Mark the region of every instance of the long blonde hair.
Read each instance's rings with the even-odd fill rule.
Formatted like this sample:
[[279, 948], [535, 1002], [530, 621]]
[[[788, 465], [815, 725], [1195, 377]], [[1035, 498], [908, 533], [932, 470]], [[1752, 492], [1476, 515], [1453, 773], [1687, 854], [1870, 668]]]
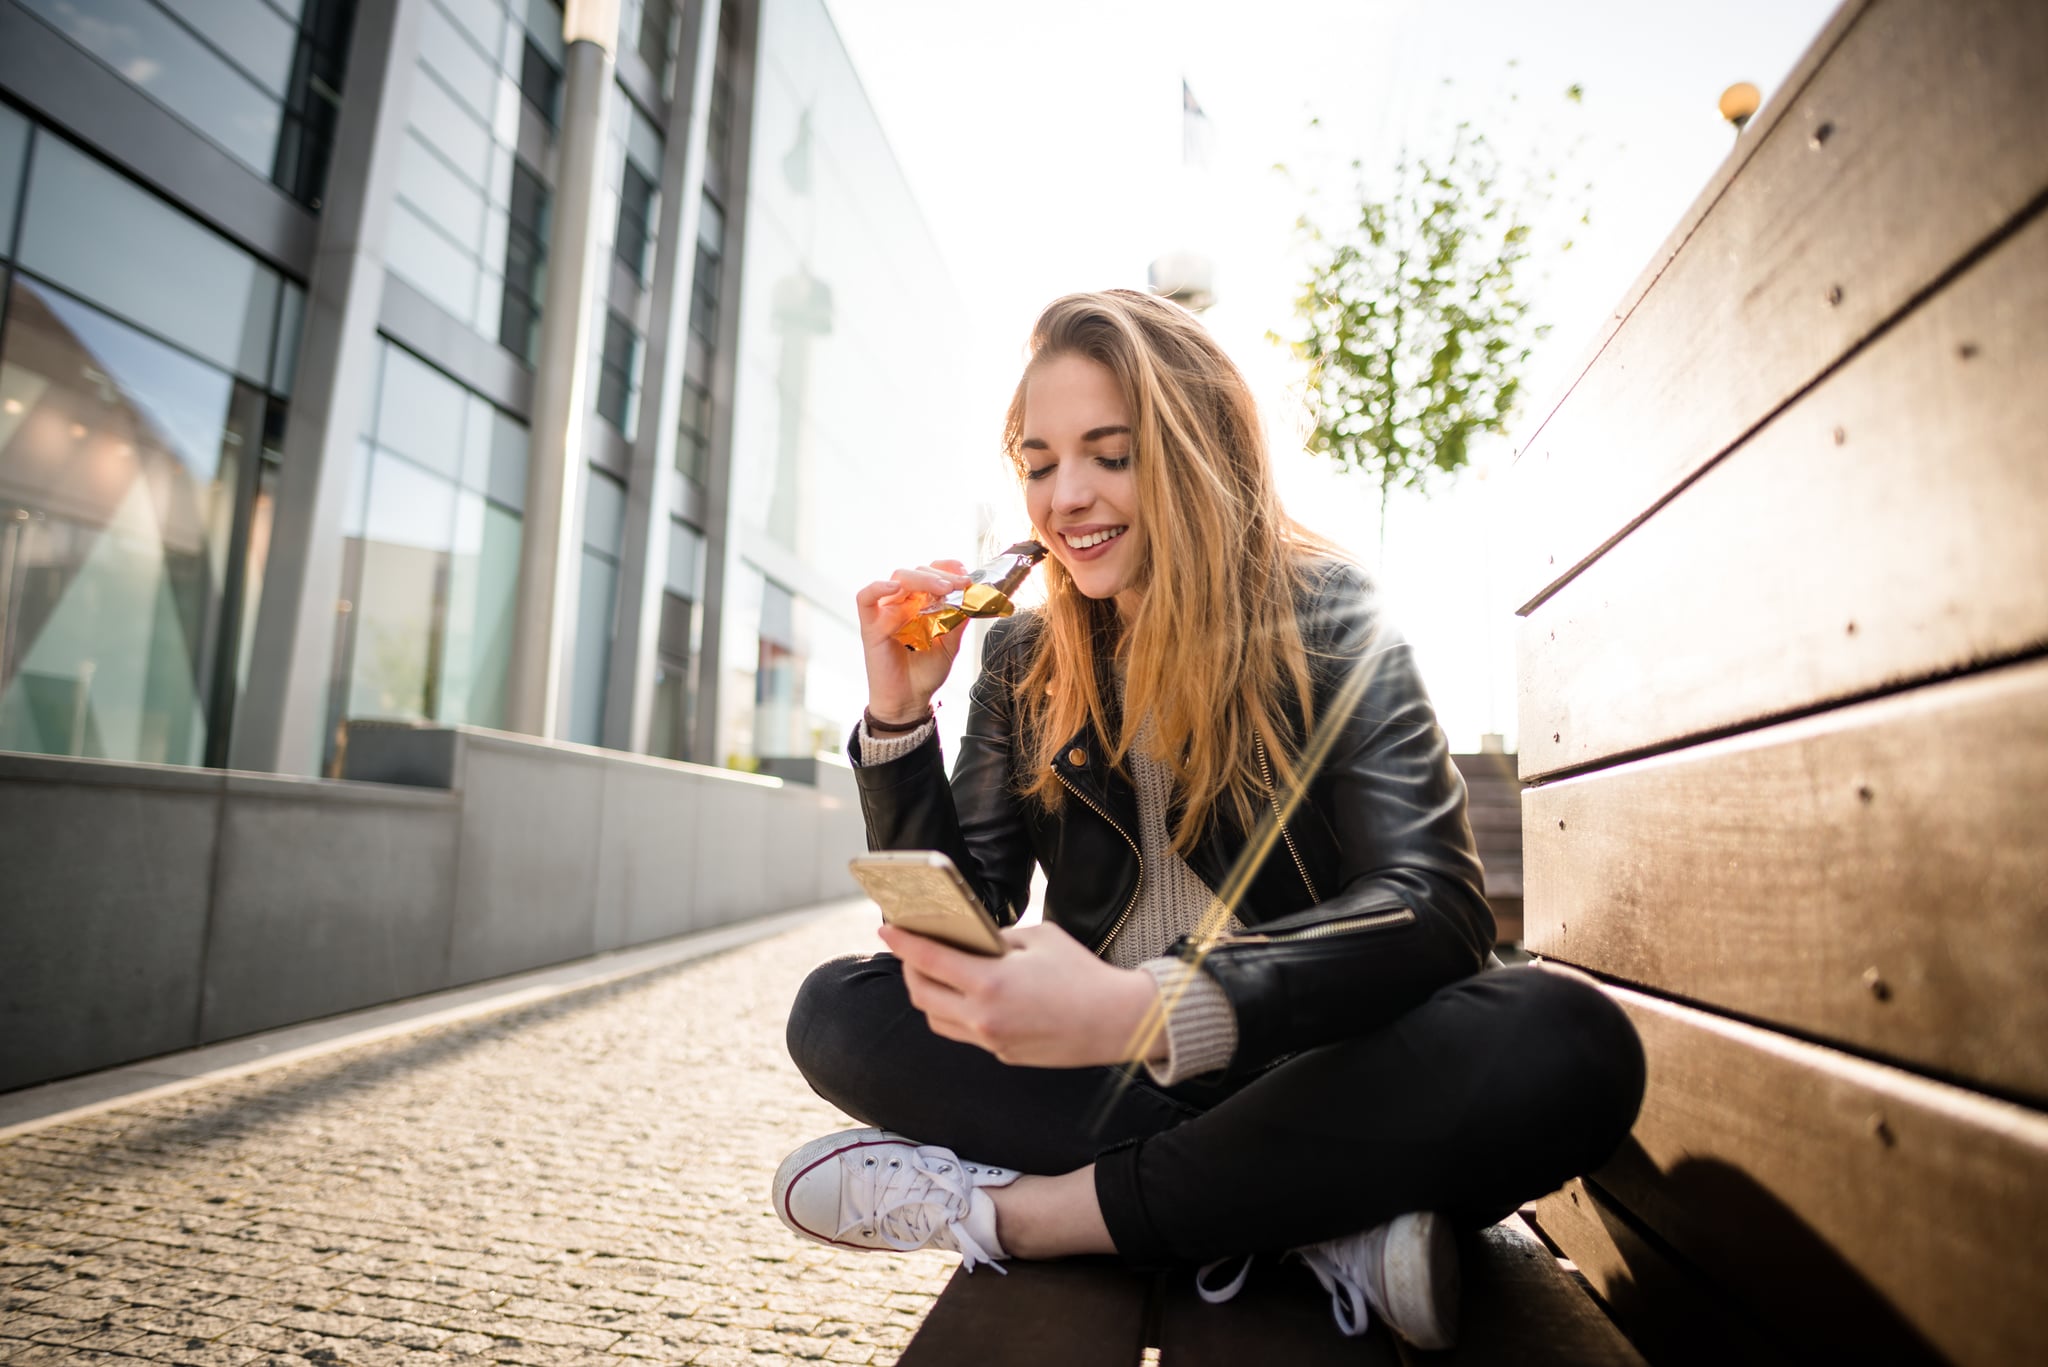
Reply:
[[[1290, 701], [1304, 729], [1313, 726], [1311, 680], [1295, 609], [1308, 553], [1336, 554], [1334, 547], [1295, 523], [1280, 506], [1253, 397], [1242, 375], [1195, 318], [1176, 305], [1130, 290], [1064, 296], [1046, 309], [1032, 329], [1027, 367], [1008, 408], [1004, 445], [1021, 478], [1027, 466], [1021, 447], [1027, 386], [1036, 367], [1053, 358], [1072, 355], [1098, 362], [1115, 376], [1131, 418], [1137, 504], [1148, 552], [1135, 585], [1141, 600], [1126, 629], [1113, 601], [1086, 598], [1056, 556], [1046, 561], [1047, 602], [1017, 697], [1025, 751], [1032, 763], [1022, 790], [1056, 811], [1065, 799], [1051, 762], [1066, 740], [1091, 721], [1122, 769], [1147, 718], [1146, 751], [1171, 770], [1185, 805], [1171, 834], [1175, 850], [1188, 855], [1217, 804], [1226, 802], [1248, 830], [1268, 800], [1258, 741], [1263, 739], [1274, 781], [1283, 793], [1296, 782], [1300, 740], [1287, 716]], [[1112, 736], [1103, 693], [1105, 667], [1121, 665], [1125, 683], [1120, 726]]]

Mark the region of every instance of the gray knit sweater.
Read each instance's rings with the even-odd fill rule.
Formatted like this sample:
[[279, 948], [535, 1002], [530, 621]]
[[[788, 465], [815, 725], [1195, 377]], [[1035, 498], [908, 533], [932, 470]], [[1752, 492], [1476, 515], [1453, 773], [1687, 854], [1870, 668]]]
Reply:
[[[1173, 780], [1166, 767], [1135, 749], [1129, 761], [1138, 799], [1143, 889], [1123, 928], [1105, 950], [1106, 959], [1119, 967], [1136, 969], [1151, 975], [1162, 1000], [1167, 1003], [1166, 1028], [1168, 1056], [1164, 1064], [1146, 1064], [1155, 1083], [1167, 1085], [1225, 1067], [1235, 1052], [1238, 1030], [1229, 1002], [1215, 980], [1164, 952], [1182, 935], [1195, 933], [1214, 896], [1171, 845], [1167, 824]], [[932, 722], [904, 735], [873, 736], [863, 720], [858, 734], [862, 765], [880, 764], [907, 754], [934, 734]], [[1243, 929], [1233, 914], [1227, 929]]]

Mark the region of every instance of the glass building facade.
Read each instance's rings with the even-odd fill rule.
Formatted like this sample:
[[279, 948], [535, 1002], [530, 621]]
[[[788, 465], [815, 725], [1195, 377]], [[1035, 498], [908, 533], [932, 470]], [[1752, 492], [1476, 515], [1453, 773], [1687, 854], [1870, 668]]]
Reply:
[[978, 423], [960, 408], [948, 341], [962, 306], [821, 0], [770, 0], [764, 4], [754, 81], [734, 404], [731, 521], [719, 690], [721, 759], [804, 758], [842, 744], [866, 697], [852, 600], [858, 587], [892, 567], [972, 551], [978, 510], [951, 472], [974, 451], [992, 449], [995, 418]]
[[246, 643], [267, 552], [279, 438], [286, 423], [303, 293], [262, 261], [48, 128], [0, 106], [0, 527], [0, 749], [169, 764], [219, 762], [247, 660]]
[[[0, 749], [161, 764], [226, 766], [239, 723], [295, 689], [321, 701], [300, 727], [312, 755], [339, 762], [350, 721], [517, 726], [510, 681], [540, 619], [556, 624], [560, 687], [546, 733], [585, 744], [632, 742], [654, 756], [801, 774], [816, 750], [836, 748], [864, 700], [851, 594], [878, 570], [967, 546], [977, 513], [929, 462], [988, 445], [954, 404], [946, 339], [959, 305], [821, 0], [732, 0], [710, 7], [627, 0], [610, 67], [576, 65], [556, 0], [402, 0], [361, 10], [383, 73], [347, 71], [356, 0], [9, 0], [10, 39], [39, 43], [48, 79], [0, 89]], [[522, 580], [534, 480], [569, 461], [572, 516], [553, 584]], [[570, 104], [604, 124], [587, 222], [560, 223]], [[569, 433], [535, 428], [540, 357], [576, 357], [582, 405]], [[549, 273], [577, 269], [594, 284], [586, 319], [547, 316]], [[280, 679], [260, 667], [272, 623], [321, 665]], [[85, 144], [72, 100], [117, 109]], [[611, 72], [602, 100], [565, 100], [589, 70]], [[706, 120], [686, 117], [707, 66]], [[589, 262], [558, 260], [570, 239], [588, 244]], [[330, 167], [364, 178], [337, 197]], [[918, 442], [894, 434], [915, 403]]]

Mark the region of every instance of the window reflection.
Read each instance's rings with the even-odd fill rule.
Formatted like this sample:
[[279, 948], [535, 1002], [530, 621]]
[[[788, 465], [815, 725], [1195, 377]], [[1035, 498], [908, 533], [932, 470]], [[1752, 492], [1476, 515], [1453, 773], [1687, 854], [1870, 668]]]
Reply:
[[312, 208], [320, 205], [354, 13], [354, 0], [309, 0], [292, 20], [259, 0], [23, 0], [25, 7], [263, 177]]
[[199, 763], [205, 743], [205, 708], [221, 605], [218, 587], [232, 521], [233, 473], [221, 460], [236, 386], [232, 378], [43, 285], [17, 278], [10, 291], [4, 355], [0, 355], [0, 748], [178, 764]]
[[517, 506], [526, 465], [526, 432], [519, 424], [447, 376], [387, 341], [381, 346], [372, 434], [359, 448], [362, 512], [356, 515], [353, 495], [343, 551], [344, 604], [337, 621], [336, 681], [328, 718], [331, 745], [344, 718], [421, 720], [501, 726], [522, 527]]

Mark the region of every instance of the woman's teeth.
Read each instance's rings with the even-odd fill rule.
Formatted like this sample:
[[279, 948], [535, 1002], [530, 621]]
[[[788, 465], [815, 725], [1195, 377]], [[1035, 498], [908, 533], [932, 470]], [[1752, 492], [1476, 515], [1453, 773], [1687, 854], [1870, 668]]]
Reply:
[[1094, 533], [1078, 538], [1062, 534], [1067, 544], [1074, 549], [1086, 549], [1120, 536], [1127, 528], [1120, 527]]

